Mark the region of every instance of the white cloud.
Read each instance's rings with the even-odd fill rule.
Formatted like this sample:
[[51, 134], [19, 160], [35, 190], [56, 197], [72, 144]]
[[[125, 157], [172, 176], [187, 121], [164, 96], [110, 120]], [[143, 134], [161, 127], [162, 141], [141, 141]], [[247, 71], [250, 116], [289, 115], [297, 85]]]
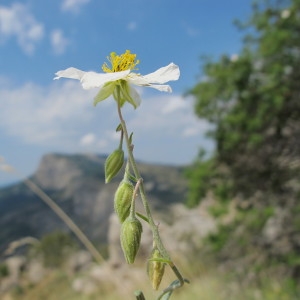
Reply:
[[67, 11], [75, 13], [77, 13], [79, 12], [81, 7], [86, 4], [90, 2], [90, 0], [64, 0], [61, 7], [63, 11]]
[[95, 134], [91, 133], [87, 133], [89, 134], [85, 134], [80, 140], [80, 145], [85, 146], [89, 146], [94, 145], [95, 141], [96, 141], [96, 137]]
[[35, 145], [62, 145], [68, 143], [76, 133], [77, 127], [81, 124], [88, 122], [90, 117], [90, 108], [92, 104], [91, 94], [84, 91], [72, 82], [67, 82], [61, 86], [53, 84], [50, 88], [45, 88], [29, 83], [19, 88], [4, 87], [0, 87], [0, 127], [9, 135], [15, 136], [27, 143]]
[[116, 132], [115, 130], [102, 128], [104, 129], [102, 130], [101, 131], [101, 135], [97, 136], [96, 134], [92, 133], [88, 133], [82, 136], [79, 143], [82, 149], [91, 151], [102, 152], [106, 151], [112, 147], [116, 147], [119, 143], [120, 136], [120, 132]]
[[50, 35], [50, 40], [54, 53], [58, 55], [62, 54], [65, 52], [66, 48], [69, 44], [69, 40], [68, 39], [64, 37], [63, 31], [59, 29], [55, 29], [57, 30], [53, 30]]
[[[47, 147], [57, 151], [78, 152], [85, 151], [101, 153], [109, 153], [119, 145], [120, 132], [115, 131], [119, 123], [115, 100], [109, 99], [93, 107], [93, 98], [96, 94], [97, 90], [84, 91], [77, 81], [69, 81], [53, 82], [49, 87], [43, 87], [30, 83], [20, 87], [14, 88], [3, 81], [2, 86], [0, 81], [0, 130], [5, 136], [16, 139], [28, 145]], [[208, 128], [207, 123], [198, 119], [194, 114], [191, 99], [183, 99], [180, 95], [168, 94], [159, 94], [152, 96], [145, 94], [141, 106], [135, 110], [129, 105], [124, 106], [123, 114], [128, 126], [128, 132], [134, 132], [133, 136], [137, 158], [146, 161], [170, 163], [191, 161], [197, 153], [199, 141], [204, 141], [203, 137]]]
[[129, 126], [133, 128], [137, 128], [136, 134], [143, 135], [151, 132], [151, 134], [157, 137], [162, 136], [173, 137], [186, 137], [191, 136], [191, 128], [193, 128], [193, 135], [199, 134], [200, 135], [207, 131], [209, 127], [208, 123], [200, 120], [194, 115], [191, 100], [190, 98], [183, 98], [182, 96], [170, 94], [161, 94], [158, 96], [144, 99], [141, 106], [138, 110], [134, 111], [135, 117], [130, 119]]
[[186, 107], [186, 103], [181, 97], [177, 97], [179, 98], [176, 98], [171, 101], [167, 101], [164, 106], [162, 110], [162, 113], [167, 114], [172, 113], [178, 110], [183, 109]]
[[12, 37], [16, 38], [18, 43], [26, 54], [31, 54], [35, 51], [36, 45], [44, 36], [44, 29], [43, 24], [39, 23], [30, 12], [27, 6], [23, 4], [19, 3], [14, 3], [10, 7], [0, 6], [0, 39], [4, 42], [6, 38]]

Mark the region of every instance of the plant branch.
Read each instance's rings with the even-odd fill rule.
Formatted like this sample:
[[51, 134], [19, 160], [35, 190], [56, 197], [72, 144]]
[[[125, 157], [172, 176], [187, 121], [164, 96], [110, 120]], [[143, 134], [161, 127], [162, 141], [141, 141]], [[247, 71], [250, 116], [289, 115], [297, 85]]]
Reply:
[[50, 207], [71, 230], [78, 238], [91, 254], [98, 263], [100, 263], [104, 262], [104, 258], [102, 256], [99, 252], [87, 237], [81, 230], [73, 221], [55, 202], [41, 189], [34, 183], [30, 180], [29, 179], [25, 179], [25, 184], [41, 199]]
[[153, 219], [149, 204], [148, 203], [144, 186], [143, 180], [138, 169], [133, 153], [133, 147], [130, 140], [125, 120], [123, 118], [120, 105], [118, 102], [118, 110], [119, 118], [121, 123], [128, 154], [128, 159], [131, 165], [134, 174], [139, 184], [138, 186], [141, 197], [142, 202], [147, 216], [147, 220], [152, 231], [153, 236], [153, 240], [155, 244], [163, 258], [167, 260], [171, 268], [178, 279], [175, 284], [171, 284], [163, 293], [163, 295], [169, 292], [171, 294], [174, 289], [181, 287], [184, 283], [189, 281], [184, 279], [179, 271], [175, 265], [172, 261], [167, 251], [164, 246], [160, 237], [158, 227], [155, 223]]

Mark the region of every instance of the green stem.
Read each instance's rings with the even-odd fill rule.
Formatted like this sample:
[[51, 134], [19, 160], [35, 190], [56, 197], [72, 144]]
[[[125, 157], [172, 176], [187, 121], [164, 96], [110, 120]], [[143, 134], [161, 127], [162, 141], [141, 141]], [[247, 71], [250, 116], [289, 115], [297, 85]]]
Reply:
[[119, 102], [120, 96], [120, 88], [117, 88], [116, 94], [117, 98], [117, 104], [118, 113], [122, 128], [127, 149], [128, 155], [128, 160], [130, 164], [137, 182], [135, 193], [138, 187], [143, 205], [148, 219], [148, 223], [152, 231], [153, 237], [153, 241], [162, 256], [168, 263], [174, 273], [178, 279], [176, 284], [171, 284], [171, 286], [164, 291], [160, 298], [165, 294], [174, 290], [184, 285], [184, 282], [189, 282], [183, 278], [181, 274], [171, 259], [167, 251], [164, 246], [159, 234], [158, 225], [156, 225], [153, 219], [149, 204], [147, 199], [145, 190], [143, 180], [138, 169], [133, 153], [133, 146], [129, 137], [127, 128], [126, 123], [122, 116], [120, 100]]
[[139, 179], [136, 184], [134, 190], [131, 202], [130, 212], [130, 216], [133, 217], [136, 215], [135, 208], [135, 199], [138, 193], [138, 190], [140, 185], [142, 181], [143, 180]]
[[121, 150], [122, 149], [123, 141], [123, 136], [124, 134], [122, 129], [121, 131], [121, 135], [119, 145], [119, 149]]
[[157, 246], [160, 252], [163, 257], [170, 261], [171, 259], [162, 242], [159, 234], [158, 227], [154, 222], [150, 208], [150, 207], [147, 200], [143, 182], [143, 180], [138, 169], [132, 150], [132, 146], [130, 142], [128, 133], [125, 120], [123, 118], [120, 105], [118, 103], [118, 112], [124, 135], [126, 145], [128, 154], [128, 158], [135, 176], [138, 181], [140, 180], [141, 181], [139, 185], [139, 190], [141, 197], [142, 202], [148, 219], [149, 225], [152, 231], [153, 235], [153, 239]]

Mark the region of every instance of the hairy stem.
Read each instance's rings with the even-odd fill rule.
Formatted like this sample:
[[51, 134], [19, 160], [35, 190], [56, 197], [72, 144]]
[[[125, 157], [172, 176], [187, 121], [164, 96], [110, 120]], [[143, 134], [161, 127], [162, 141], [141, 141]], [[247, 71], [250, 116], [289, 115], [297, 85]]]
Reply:
[[151, 229], [153, 234], [153, 238], [162, 256], [166, 259], [170, 261], [170, 257], [164, 246], [162, 242], [159, 234], [158, 227], [154, 222], [150, 208], [150, 207], [147, 200], [145, 191], [143, 181], [137, 166], [132, 150], [132, 146], [130, 142], [126, 124], [125, 120], [123, 118], [121, 110], [120, 105], [118, 105], [118, 112], [123, 131], [128, 154], [128, 158], [132, 168], [134, 175], [139, 182], [140, 180], [139, 189], [139, 190], [141, 197], [142, 202], [148, 219], [149, 225]]
[[[178, 279], [175, 284], [171, 284], [168, 288], [164, 290], [162, 294], [159, 298], [168, 293], [172, 294], [172, 291], [184, 285], [184, 282], [189, 282], [184, 279], [179, 271], [171, 259], [167, 251], [164, 246], [159, 234], [158, 225], [156, 225], [152, 216], [151, 210], [147, 199], [143, 181], [133, 154], [133, 146], [131, 142], [131, 138], [129, 136], [125, 120], [124, 120], [121, 109], [121, 105], [119, 101], [117, 101], [117, 105], [118, 113], [122, 128], [123, 135], [125, 142], [127, 150], [128, 156], [128, 160], [130, 164], [137, 182], [136, 188], [138, 187], [143, 205], [148, 219], [148, 223], [151, 229], [153, 236], [153, 241], [162, 256], [168, 263], [174, 273]], [[120, 97], [120, 91], [121, 90], [117, 89], [116, 97]], [[138, 296], [144, 297], [142, 293]], [[141, 298], [136, 297], [140, 300]]]

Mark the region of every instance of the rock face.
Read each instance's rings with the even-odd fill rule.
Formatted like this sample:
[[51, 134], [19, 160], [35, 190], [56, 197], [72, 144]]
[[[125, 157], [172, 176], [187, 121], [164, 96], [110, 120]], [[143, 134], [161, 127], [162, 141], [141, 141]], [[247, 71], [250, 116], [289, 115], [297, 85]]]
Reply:
[[[169, 252], [171, 253], [173, 258], [179, 256], [182, 261], [182, 257], [191, 257], [195, 252], [199, 250], [202, 245], [203, 238], [209, 234], [217, 230], [217, 225], [215, 220], [207, 211], [205, 207], [205, 200], [203, 203], [194, 209], [187, 209], [183, 204], [174, 204], [168, 208], [168, 222], [160, 213], [156, 218], [159, 223], [159, 227], [160, 235]], [[120, 245], [120, 225], [117, 216], [113, 213], [110, 218], [108, 235], [109, 257], [109, 263], [114, 266], [119, 266], [125, 263]], [[148, 257], [152, 249], [152, 234], [147, 224], [143, 222], [143, 230], [140, 248], [138, 252], [137, 259], [140, 258], [142, 262]]]
[[[108, 236], [109, 252], [109, 258], [104, 264], [98, 265], [90, 265], [80, 277], [75, 279], [72, 284], [72, 288], [76, 291], [87, 295], [96, 292], [99, 286], [111, 287], [121, 295], [124, 295], [124, 289], [129, 291], [135, 289], [136, 282], [149, 282], [145, 270], [145, 262], [149, 256], [152, 249], [152, 234], [147, 224], [143, 223], [143, 231], [141, 243], [136, 259], [135, 264], [129, 265], [125, 263], [125, 259], [120, 246], [120, 225], [117, 217], [114, 213], [110, 216]], [[195, 253], [200, 250], [202, 239], [208, 234], [216, 230], [216, 223], [213, 218], [209, 215], [205, 206], [205, 201], [195, 209], [191, 210], [187, 209], [181, 204], [173, 204], [168, 211], [168, 218], [171, 222], [160, 221], [159, 226], [160, 232], [163, 242], [175, 263], [178, 262], [188, 261], [191, 257], [195, 257]]]
[[[115, 191], [123, 175], [122, 171], [110, 184], [104, 184], [104, 168], [105, 156], [91, 155], [72, 155], [50, 154], [43, 157], [36, 172], [31, 179], [49, 195], [97, 245], [106, 244], [109, 221], [109, 217], [113, 211], [113, 200]], [[0, 190], [0, 250], [4, 250], [10, 242], [26, 236], [38, 237], [55, 230], [69, 230], [53, 211], [43, 202], [23, 183], [20, 183]], [[187, 189], [187, 185], [182, 173], [182, 168], [170, 166], [154, 165], [139, 163], [140, 171], [143, 177], [151, 206], [158, 211], [163, 211], [169, 204], [180, 203], [184, 201]]]

